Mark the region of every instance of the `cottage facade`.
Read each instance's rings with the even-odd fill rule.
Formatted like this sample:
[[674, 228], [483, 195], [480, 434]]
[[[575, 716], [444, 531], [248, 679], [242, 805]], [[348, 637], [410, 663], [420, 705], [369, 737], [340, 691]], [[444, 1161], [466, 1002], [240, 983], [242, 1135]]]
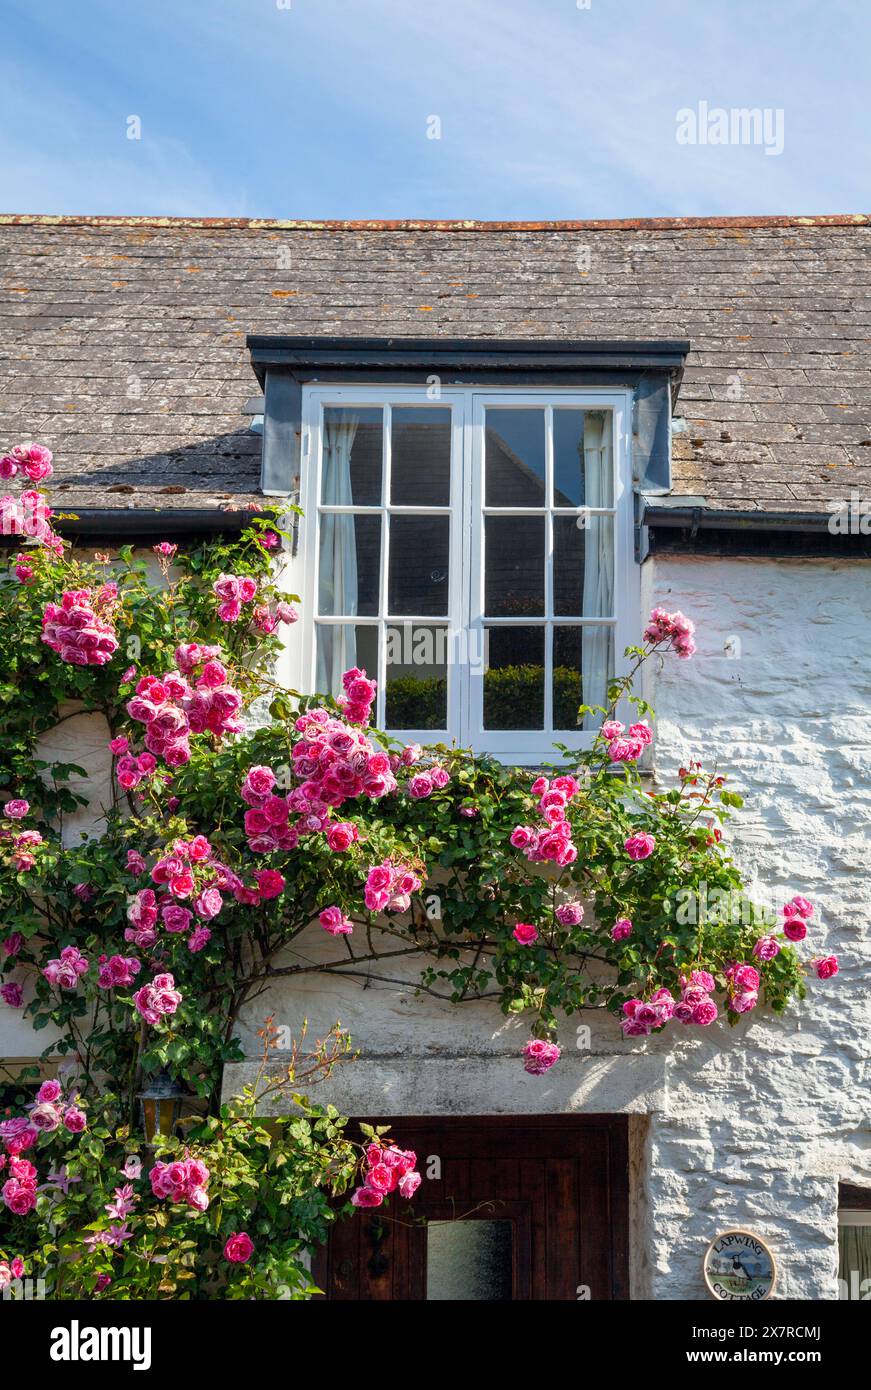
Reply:
[[[323, 1034], [340, 1018], [362, 1053], [326, 1084], [337, 1105], [359, 1118], [387, 1117], [433, 1163], [431, 1234], [340, 1235], [320, 1270], [331, 1298], [707, 1298], [701, 1259], [716, 1235], [737, 1227], [759, 1235], [777, 1260], [776, 1298], [871, 1297], [868, 968], [871, 501], [868, 218], [683, 219], [611, 224], [298, 224], [162, 219], [0, 218], [2, 439], [37, 438], [56, 452], [53, 504], [77, 515], [65, 528], [84, 545], [142, 542], [232, 528], [266, 497], [302, 501], [305, 514], [283, 562], [305, 608], [281, 661], [287, 686], [322, 690], [354, 661], [380, 676], [378, 722], [411, 737], [453, 740], [534, 766], [557, 738], [584, 740], [564, 711], [595, 695], [655, 602], [692, 614], [700, 631], [696, 660], [665, 665], [646, 692], [658, 712], [651, 777], [664, 777], [695, 755], [715, 756], [747, 800], [732, 829], [736, 857], [772, 905], [799, 890], [819, 904], [813, 950], [840, 957], [839, 977], [778, 1019], [765, 1012], [688, 1037], [622, 1039], [613, 1021], [565, 1026], [561, 1065], [540, 1079], [521, 1071], [516, 1027], [482, 1004], [447, 1005], [383, 982], [318, 976], [275, 989], [242, 1020], [242, 1042], [253, 1060], [263, 1014]], [[95, 808], [107, 775], [104, 731], [83, 716], [55, 734], [88, 769]], [[17, 1059], [41, 1050], [19, 1017], [0, 1005], [0, 1051]], [[544, 673], [519, 692], [498, 674], [520, 666]], [[300, 948], [314, 961], [330, 950], [316, 929]], [[229, 1069], [229, 1090], [244, 1082], [254, 1062]], [[458, 1203], [478, 1218], [449, 1228]]]

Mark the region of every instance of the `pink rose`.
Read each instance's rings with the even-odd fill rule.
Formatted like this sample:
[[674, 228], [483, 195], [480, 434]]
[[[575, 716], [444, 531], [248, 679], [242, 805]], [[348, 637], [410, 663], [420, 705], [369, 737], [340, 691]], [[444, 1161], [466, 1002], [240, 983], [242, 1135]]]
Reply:
[[408, 781], [407, 788], [409, 795], [414, 799], [423, 799], [427, 798], [432, 794], [434, 787], [431, 777], [425, 772], [420, 772], [413, 775]]
[[332, 935], [350, 935], [353, 930], [353, 925], [338, 906], [331, 906], [322, 910], [319, 915], [319, 921], [323, 928]]
[[752, 954], [763, 961], [767, 961], [773, 959], [780, 952], [780, 945], [774, 936], [766, 936], [759, 939], [755, 944], [753, 948]]
[[37, 1094], [37, 1101], [40, 1103], [54, 1103], [58, 1101], [62, 1093], [62, 1089], [60, 1083], [55, 1079], [47, 1079], [40, 1087]]
[[402, 1197], [407, 1200], [411, 1200], [421, 1183], [421, 1174], [414, 1170], [403, 1175], [399, 1180], [398, 1185], [398, 1189]]
[[625, 841], [624, 848], [632, 861], [644, 860], [653, 853], [656, 843], [654, 836], [647, 832], [640, 832]]
[[534, 1075], [541, 1075], [552, 1067], [560, 1057], [560, 1048], [556, 1044], [538, 1039], [532, 1039], [525, 1044], [522, 1050], [524, 1058], [524, 1070], [528, 1073]]
[[194, 902], [194, 909], [199, 917], [210, 920], [219, 914], [223, 906], [223, 899], [219, 890], [214, 887], [208, 887], [201, 892]]
[[534, 843], [537, 838], [537, 832], [529, 826], [516, 826], [510, 837], [510, 842], [515, 848], [524, 849]]
[[513, 936], [521, 945], [529, 945], [533, 943], [538, 939], [539, 935], [537, 928], [533, 924], [527, 923], [518, 923], [513, 930]]
[[615, 923], [610, 932], [611, 939], [616, 942], [624, 939], [630, 936], [633, 930], [633, 925], [630, 919], [626, 918], [620, 918]]
[[711, 998], [705, 998], [694, 1007], [692, 1015], [693, 1022], [701, 1026], [708, 1026], [714, 1022], [718, 1014], [717, 1006]]
[[370, 1208], [380, 1206], [384, 1201], [383, 1193], [375, 1190], [367, 1186], [363, 1186], [355, 1190], [351, 1199], [352, 1205], [358, 1208]]
[[563, 927], [571, 927], [579, 925], [583, 919], [584, 915], [584, 910], [582, 904], [575, 902], [567, 902], [556, 908], [555, 915], [557, 920]]
[[356, 826], [352, 823], [335, 822], [329, 826], [327, 832], [327, 843], [332, 852], [343, 852], [349, 849], [351, 845], [359, 839], [359, 833]]
[[80, 1133], [84, 1131], [86, 1127], [86, 1116], [84, 1112], [76, 1106], [72, 1105], [65, 1109], [63, 1116], [63, 1122], [66, 1129], [71, 1133]]
[[221, 600], [235, 600], [239, 598], [239, 581], [235, 576], [223, 574], [213, 583], [213, 591]]
[[839, 969], [838, 960], [835, 954], [827, 957], [818, 959], [814, 963], [817, 976], [820, 980], [828, 979], [837, 974]]
[[268, 899], [277, 898], [285, 889], [286, 881], [283, 875], [275, 870], [263, 870], [255, 874], [261, 898]]
[[758, 993], [754, 990], [750, 990], [734, 994], [730, 1000], [730, 1006], [733, 1011], [739, 1013], [743, 1013], [749, 1011], [755, 1007], [758, 999]]
[[759, 990], [760, 976], [756, 968], [747, 964], [734, 964], [725, 971], [726, 976], [731, 982], [734, 991], [739, 992]]
[[255, 1246], [246, 1232], [232, 1233], [226, 1241], [224, 1248], [224, 1258], [232, 1263], [246, 1263], [251, 1257], [254, 1252]]
[[807, 918], [811, 917], [814, 912], [814, 906], [805, 898], [796, 894], [784, 910], [784, 915], [789, 917], [796, 916]]
[[784, 934], [789, 941], [798, 942], [805, 938], [807, 934], [807, 927], [803, 918], [799, 917], [784, 920], [783, 928]]
[[30, 1122], [39, 1132], [49, 1133], [59, 1128], [62, 1122], [62, 1115], [56, 1105], [44, 1101], [33, 1106], [30, 1112]]
[[191, 911], [177, 904], [167, 904], [161, 910], [161, 916], [166, 930], [172, 934], [186, 932], [189, 928], [193, 915]]
[[23, 799], [14, 799], [5, 803], [3, 810], [6, 817], [12, 819], [20, 819], [25, 817], [28, 813], [30, 808], [28, 802]]

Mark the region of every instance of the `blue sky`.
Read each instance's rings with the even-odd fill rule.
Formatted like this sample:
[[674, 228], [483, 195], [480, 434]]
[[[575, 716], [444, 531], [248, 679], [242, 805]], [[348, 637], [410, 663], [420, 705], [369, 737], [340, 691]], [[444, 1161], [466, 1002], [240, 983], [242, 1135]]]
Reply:
[[[5, 0], [0, 75], [0, 212], [220, 215], [293, 218], [436, 217], [523, 219], [866, 211], [871, 153], [867, 101], [871, 8], [866, 0], [589, 0], [589, 9], [570, 0], [108, 0]], [[701, 102], [712, 108], [756, 107], [783, 110], [784, 152], [771, 156], [759, 145], [679, 144], [676, 113]], [[128, 139], [129, 117], [141, 121], [141, 139]], [[441, 122], [441, 139], [426, 138], [432, 116]]]

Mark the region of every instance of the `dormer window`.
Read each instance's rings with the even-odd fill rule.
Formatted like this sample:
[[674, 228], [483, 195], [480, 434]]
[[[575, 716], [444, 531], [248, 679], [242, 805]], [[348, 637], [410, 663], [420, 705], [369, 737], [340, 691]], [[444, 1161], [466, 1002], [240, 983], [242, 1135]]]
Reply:
[[302, 507], [293, 584], [304, 594], [303, 619], [292, 632], [285, 679], [298, 690], [339, 692], [342, 671], [359, 665], [378, 680], [377, 725], [408, 741], [456, 743], [519, 764], [545, 761], [557, 742], [579, 747], [591, 741], [599, 717], [578, 718], [578, 706], [604, 703], [608, 679], [623, 669], [623, 649], [640, 638], [640, 572], [636, 557], [633, 483], [652, 494], [668, 491], [670, 405], [689, 345], [685, 341], [607, 343], [521, 340], [254, 338], [247, 340], [265, 395], [262, 490], [270, 496], [298, 496]]

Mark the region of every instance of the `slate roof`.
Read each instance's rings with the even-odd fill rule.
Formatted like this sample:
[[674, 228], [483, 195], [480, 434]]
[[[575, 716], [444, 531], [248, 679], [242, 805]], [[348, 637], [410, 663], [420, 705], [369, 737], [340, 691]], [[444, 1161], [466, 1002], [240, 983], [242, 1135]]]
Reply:
[[51, 484], [56, 505], [70, 508], [213, 507], [257, 505], [260, 442], [241, 410], [258, 388], [245, 346], [247, 333], [603, 339], [688, 338], [692, 344], [676, 410], [687, 426], [674, 436], [674, 493], [725, 511], [823, 512], [829, 500], [871, 494], [871, 216], [691, 219], [572, 223], [314, 223], [219, 219], [0, 216], [0, 445], [35, 439], [55, 450], [57, 472]]

